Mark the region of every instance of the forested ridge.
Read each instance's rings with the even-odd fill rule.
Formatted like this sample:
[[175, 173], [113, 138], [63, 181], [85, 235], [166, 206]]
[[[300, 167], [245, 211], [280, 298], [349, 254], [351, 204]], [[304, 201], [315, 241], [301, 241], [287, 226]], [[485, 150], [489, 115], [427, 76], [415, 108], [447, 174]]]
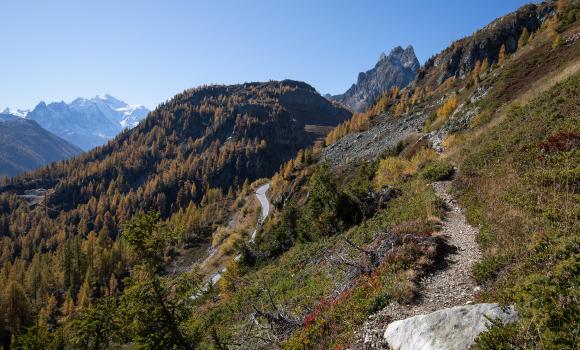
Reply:
[[[477, 349], [575, 348], [578, 338], [578, 211], [579, 104], [580, 2], [560, 0], [520, 8], [445, 49], [422, 66], [418, 79], [407, 87], [386, 92], [373, 106], [349, 119], [350, 113], [323, 99], [307, 84], [291, 81], [203, 87], [186, 91], [154, 110], [142, 124], [99, 149], [70, 160], [4, 181], [0, 198], [1, 266], [0, 333], [4, 347], [31, 349], [367, 349], [370, 328], [383, 340], [386, 324], [408, 317], [405, 312], [418, 302], [432, 303], [421, 294], [431, 275], [452, 265], [455, 248], [440, 230], [450, 209], [433, 188], [443, 184], [452, 187], [453, 206], [479, 231], [475, 237], [482, 255], [465, 274], [480, 288], [462, 296], [475, 303], [497, 303], [513, 306], [520, 316], [513, 324], [497, 324], [472, 342]], [[211, 250], [183, 273], [171, 273], [166, 267], [178, 259], [182, 250], [211, 237]], [[253, 189], [267, 181], [271, 185], [267, 196], [272, 205], [267, 221], [259, 223]], [[336, 126], [323, 141], [320, 134], [309, 133], [307, 125]], [[23, 197], [38, 188], [46, 189], [46, 196]], [[215, 271], [222, 273], [218, 283], [207, 282]], [[247, 227], [257, 227], [255, 238], [248, 239]], [[380, 132], [397, 141], [386, 144]], [[324, 156], [333, 145], [339, 152]]]
[[[298, 150], [309, 146], [322, 135], [305, 132], [305, 125], [333, 126], [350, 117], [349, 112], [328, 102], [307, 84], [293, 81], [251, 83], [229, 86], [206, 86], [185, 91], [158, 107], [136, 128], [124, 132], [104, 146], [74, 158], [14, 177], [1, 180], [0, 209], [0, 262], [2, 269], [0, 284], [9, 287], [7, 293], [19, 293], [27, 302], [24, 309], [9, 312], [18, 319], [9, 320], [6, 335], [19, 333], [41, 312], [47, 313], [47, 323], [54, 326], [84, 308], [91, 300], [115, 293], [122, 285], [122, 278], [127, 276], [132, 262], [123, 243], [117, 239], [125, 221], [138, 213], [155, 209], [163, 220], [169, 220], [179, 226], [179, 244], [192, 244], [212, 231], [213, 224], [224, 220], [236, 193], [247, 189], [248, 181], [272, 175], [284, 161], [295, 155]], [[43, 194], [33, 202], [23, 194], [40, 188]]]

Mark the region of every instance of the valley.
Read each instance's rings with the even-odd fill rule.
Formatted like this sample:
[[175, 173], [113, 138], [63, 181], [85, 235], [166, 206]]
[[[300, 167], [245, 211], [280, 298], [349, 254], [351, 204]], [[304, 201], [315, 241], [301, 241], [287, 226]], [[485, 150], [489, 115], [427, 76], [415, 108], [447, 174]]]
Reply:
[[[0, 347], [7, 349], [397, 349], [576, 349], [579, 337], [580, 174], [580, 2], [559, 0], [527, 4], [454, 41], [420, 65], [413, 46], [393, 48], [342, 95], [322, 95], [309, 83], [290, 79], [200, 86], [186, 89], [149, 111], [106, 95], [64, 103], [39, 104], [34, 110], [0, 113], [0, 177]], [[16, 133], [18, 125], [34, 130]]]

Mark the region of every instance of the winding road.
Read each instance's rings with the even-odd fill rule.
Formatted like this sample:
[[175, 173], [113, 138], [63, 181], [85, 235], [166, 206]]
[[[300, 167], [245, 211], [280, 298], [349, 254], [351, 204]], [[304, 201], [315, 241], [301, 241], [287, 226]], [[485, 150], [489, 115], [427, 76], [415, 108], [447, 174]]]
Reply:
[[258, 188], [256, 192], [256, 196], [261, 206], [261, 214], [256, 228], [251, 235], [250, 242], [254, 242], [258, 229], [262, 224], [269, 214], [270, 210], [270, 204], [266, 194], [270, 187], [270, 183], [266, 183], [268, 184], [263, 185]]
[[[265, 193], [270, 189], [270, 182], [261, 186], [256, 190], [255, 194], [261, 206], [261, 211], [257, 226], [252, 233], [249, 241], [252, 242], [254, 241], [258, 231], [264, 221], [268, 217], [270, 210], [270, 203]], [[210, 280], [210, 284], [214, 285], [221, 279], [222, 275], [227, 269], [225, 267], [213, 274]], [[236, 261], [240, 259], [242, 255], [237, 255], [234, 259]]]

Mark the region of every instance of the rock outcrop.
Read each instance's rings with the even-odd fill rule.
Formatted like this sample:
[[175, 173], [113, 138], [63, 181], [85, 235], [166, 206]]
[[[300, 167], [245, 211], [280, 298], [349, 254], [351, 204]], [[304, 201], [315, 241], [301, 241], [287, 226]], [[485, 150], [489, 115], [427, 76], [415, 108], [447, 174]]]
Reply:
[[361, 132], [356, 132], [348, 134], [329, 146], [324, 148], [320, 157], [333, 166], [342, 166], [364, 160], [371, 160], [377, 158], [385, 151], [395, 146], [413, 133], [420, 134], [423, 123], [428, 116], [428, 112], [422, 112], [398, 117], [388, 114], [382, 114], [375, 119], [376, 124], [368, 130]]
[[455, 349], [462, 350], [470, 347], [479, 334], [487, 330], [492, 324], [491, 320], [506, 324], [516, 321], [517, 317], [515, 310], [511, 307], [504, 311], [496, 304], [473, 304], [444, 309], [425, 315], [420, 315], [390, 323], [386, 330], [384, 336], [392, 350], [420, 349], [427, 350]]
[[373, 104], [386, 91], [394, 87], [404, 87], [416, 78], [420, 65], [418, 60], [415, 55], [413, 47], [409, 46], [405, 49], [399, 46], [392, 50], [388, 56], [382, 53], [374, 68], [365, 72], [360, 72], [356, 84], [352, 85], [344, 94], [332, 96], [330, 99], [337, 101], [347, 106], [352, 110], [356, 112], [363, 111]]
[[545, 20], [555, 13], [555, 7], [554, 2], [538, 4], [528, 4], [515, 11], [492, 22], [472, 35], [459, 40], [440, 53], [430, 58], [420, 70], [417, 79], [419, 85], [428, 85], [433, 89], [450, 77], [460, 77], [472, 71], [478, 61], [482, 62], [486, 57], [490, 64], [497, 62], [500, 50], [503, 44], [507, 54], [517, 51], [518, 40], [525, 28], [530, 33], [537, 31]]

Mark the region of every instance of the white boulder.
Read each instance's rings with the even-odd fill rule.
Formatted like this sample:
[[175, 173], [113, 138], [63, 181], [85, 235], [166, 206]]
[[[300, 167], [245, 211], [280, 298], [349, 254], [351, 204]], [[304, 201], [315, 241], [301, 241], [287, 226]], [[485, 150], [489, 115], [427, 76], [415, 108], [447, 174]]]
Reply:
[[442, 309], [429, 314], [416, 316], [393, 322], [387, 326], [384, 336], [391, 349], [396, 350], [416, 349], [431, 350], [440, 350], [469, 349], [479, 334], [487, 330], [491, 324], [491, 320], [496, 320], [505, 324], [517, 321], [517, 314], [513, 307], [503, 310], [497, 304], [487, 303], [485, 304], [474, 304]]

